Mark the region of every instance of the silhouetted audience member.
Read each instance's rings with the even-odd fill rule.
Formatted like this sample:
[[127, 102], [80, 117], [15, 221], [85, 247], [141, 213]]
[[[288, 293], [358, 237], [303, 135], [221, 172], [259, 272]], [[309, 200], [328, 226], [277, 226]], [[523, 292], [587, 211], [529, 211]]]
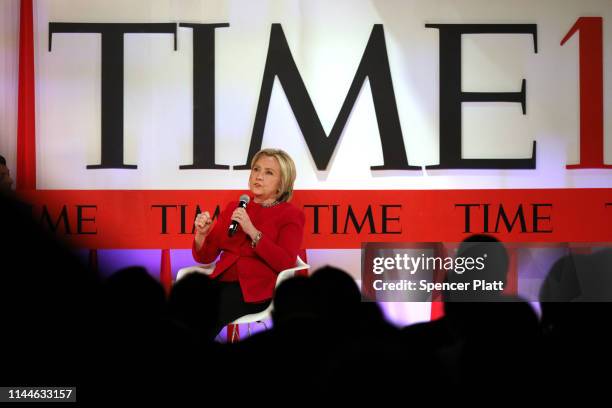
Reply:
[[[302, 403], [316, 403], [331, 395], [353, 402], [362, 395], [374, 396], [379, 403], [411, 400], [416, 393], [440, 403], [496, 393], [511, 399], [517, 386], [548, 391], [553, 389], [571, 390], [583, 385], [605, 390], [606, 375], [590, 374], [595, 363], [605, 370], [611, 363], [608, 347], [612, 339], [607, 328], [612, 298], [612, 250], [608, 249], [588, 255], [567, 256], [554, 263], [540, 291], [542, 318], [540, 323], [532, 307], [522, 299], [496, 289], [484, 294], [474, 291], [444, 294], [444, 318], [399, 329], [388, 323], [377, 303], [364, 301], [355, 280], [343, 270], [329, 266], [318, 269], [309, 277], [296, 277], [285, 281], [274, 291], [273, 328], [248, 337], [237, 344], [221, 344], [214, 341], [219, 301], [217, 283], [195, 272], [175, 283], [167, 300], [160, 283], [141, 267], [124, 268], [102, 281], [76, 259], [72, 252], [33, 219], [31, 207], [0, 193], [0, 224], [7, 239], [1, 247], [3, 283], [0, 287], [0, 317], [3, 327], [1, 384], [28, 385], [75, 385], [79, 401], [106, 404], [122, 401], [143, 403], [204, 405], [225, 396], [235, 398], [238, 391], [254, 397], [263, 394], [278, 398], [288, 393]], [[450, 272], [445, 282], [468, 282], [474, 279], [507, 281], [508, 256], [503, 244], [491, 236], [475, 235], [463, 241], [457, 255], [471, 258], [487, 255], [485, 270], [471, 273]]]
[[[460, 245], [457, 251], [456, 258], [471, 259], [475, 267], [468, 269], [463, 266], [461, 270], [456, 267], [454, 271], [448, 271], [446, 278], [446, 282], [459, 283], [469, 283], [468, 289], [447, 291], [442, 294], [446, 303], [482, 301], [497, 301], [502, 293], [507, 281], [507, 276], [509, 259], [507, 251], [504, 245], [494, 237], [482, 234], [476, 234], [465, 239]], [[501, 282], [501, 285], [493, 285], [490, 290], [483, 290], [473, 284], [474, 280], [483, 280], [488, 283]], [[482, 267], [478, 266], [480, 261]]]
[[13, 184], [13, 180], [10, 174], [10, 171], [6, 164], [6, 159], [0, 154], [0, 194], [10, 192]]
[[431, 379], [434, 373], [440, 375], [436, 360], [432, 354], [422, 350], [406, 350], [401, 340], [399, 330], [387, 322], [377, 304], [372, 302], [362, 302], [359, 289], [353, 278], [346, 272], [330, 266], [326, 266], [315, 271], [311, 278], [314, 284], [317, 298], [317, 309], [327, 335], [329, 352], [325, 368], [321, 376], [321, 383], [319, 389], [322, 394], [334, 394], [339, 397], [349, 398], [355, 395], [356, 388], [365, 383], [374, 387], [379, 386], [372, 379], [373, 373], [390, 373], [380, 375], [380, 385], [385, 391], [377, 393], [377, 399], [383, 401], [397, 397], [396, 393], [387, 391], [403, 389], [407, 384], [426, 393], [432, 385]]
[[579, 308], [569, 304], [583, 295], [579, 279], [579, 270], [582, 275], [587, 275], [593, 268], [591, 257], [583, 254], [566, 255], [555, 262], [548, 273], [540, 289], [540, 298], [542, 315], [541, 322], [544, 331], [550, 336], [557, 336], [572, 335], [576, 328], [585, 317], [580, 316]]
[[198, 273], [190, 273], [183, 277], [173, 285], [168, 301], [168, 305], [171, 318], [181, 327], [196, 337], [204, 341], [210, 341], [214, 340], [219, 331], [217, 325], [216, 317], [218, 313], [218, 306], [219, 296], [217, 284], [205, 275]]
[[163, 349], [165, 329], [163, 322], [165, 310], [165, 294], [160, 284], [143, 267], [131, 267], [117, 271], [102, 283], [102, 301], [103, 317], [101, 323], [101, 334], [102, 344], [99, 364], [102, 369], [110, 374], [107, 378], [101, 379], [101, 384], [107, 385], [108, 391], [102, 400], [106, 401], [125, 399], [132, 400], [137, 395], [146, 394], [149, 387], [161, 386], [161, 380], [166, 367], [159, 351]]
[[[300, 393], [300, 402], [306, 402], [313, 395], [313, 391], [320, 379], [321, 367], [327, 356], [327, 337], [321, 326], [316, 310], [314, 289], [311, 279], [306, 277], [295, 277], [284, 281], [275, 289], [272, 318], [274, 325], [272, 329], [258, 333], [249, 337], [232, 347], [234, 351], [232, 364], [236, 366], [254, 368], [258, 375], [245, 376], [242, 385], [246, 393], [256, 394], [268, 389], [281, 393]], [[301, 390], [310, 390], [305, 394]]]
[[610, 300], [612, 265], [612, 249], [607, 249], [590, 254], [570, 254], [560, 259], [552, 266], [540, 290], [540, 301], [542, 313], [541, 321], [544, 335], [546, 352], [543, 362], [545, 371], [544, 381], [551, 387], [559, 387], [569, 390], [583, 390], [581, 392], [598, 393], [607, 388], [607, 380], [600, 375], [600, 370], [604, 370], [612, 365], [612, 355], [610, 348], [612, 337], [608, 326], [612, 307]]
[[612, 302], [612, 248], [607, 248], [596, 251], [591, 255], [591, 259], [593, 266], [593, 275], [584, 278], [582, 284], [585, 288], [585, 296], [583, 300], [587, 300], [601, 302]]
[[504, 245], [493, 237], [485, 235], [474, 235], [462, 242], [457, 251], [457, 257], [482, 258], [486, 260], [482, 270], [448, 271], [445, 282], [471, 283], [468, 290], [443, 292], [444, 318], [403, 328], [404, 342], [426, 350], [428, 343], [438, 358], [449, 381], [449, 385], [457, 391], [476, 384], [485, 392], [499, 392], [518, 377], [527, 380], [535, 379], [537, 365], [534, 359], [539, 351], [539, 328], [537, 316], [531, 306], [520, 298], [503, 295], [503, 285], [486, 291], [474, 289], [473, 280], [483, 279], [488, 282], [499, 281], [507, 283], [508, 256]]
[[156, 280], [142, 267], [135, 266], [122, 269], [114, 273], [103, 282], [102, 290], [105, 313], [108, 318], [108, 323], [114, 326], [120, 326], [122, 330], [132, 330], [136, 332], [159, 324], [165, 312], [166, 301], [164, 291], [160, 283]]
[[85, 396], [92, 382], [93, 370], [90, 366], [90, 360], [97, 350], [97, 311], [99, 282], [96, 275], [83, 266], [68, 248], [33, 219], [31, 207], [7, 195], [0, 194], [0, 222], [3, 238], [0, 251], [2, 283], [0, 287], [0, 320], [2, 327], [0, 385], [76, 385]]
[[315, 271], [310, 277], [315, 287], [316, 295], [315, 295], [319, 317], [323, 322], [329, 326], [334, 326], [340, 321], [345, 322], [346, 329], [343, 333], [349, 333], [359, 321], [359, 310], [361, 302], [361, 294], [359, 288], [353, 278], [345, 272], [337, 268], [329, 266], [325, 266]]
[[222, 397], [234, 387], [235, 383], [229, 381], [235, 370], [236, 366], [230, 366], [227, 347], [214, 341], [216, 335], [219, 330], [217, 324], [219, 293], [218, 283], [199, 273], [189, 273], [173, 285], [168, 301], [168, 310], [171, 321], [169, 338], [165, 347], [171, 351], [171, 358], [167, 359], [168, 370], [166, 375], [167, 385], [186, 400], [207, 403], [209, 399]]

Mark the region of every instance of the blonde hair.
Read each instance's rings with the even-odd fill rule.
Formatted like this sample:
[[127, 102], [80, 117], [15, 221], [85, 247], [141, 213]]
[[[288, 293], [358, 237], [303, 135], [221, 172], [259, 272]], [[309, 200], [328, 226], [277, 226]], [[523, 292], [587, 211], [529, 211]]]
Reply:
[[291, 200], [293, 193], [293, 189], [296, 176], [296, 168], [294, 162], [288, 153], [280, 149], [267, 148], [261, 150], [255, 154], [251, 162], [251, 168], [252, 170], [255, 164], [263, 155], [276, 158], [280, 168], [280, 183], [279, 194], [277, 198], [278, 202], [287, 202]]

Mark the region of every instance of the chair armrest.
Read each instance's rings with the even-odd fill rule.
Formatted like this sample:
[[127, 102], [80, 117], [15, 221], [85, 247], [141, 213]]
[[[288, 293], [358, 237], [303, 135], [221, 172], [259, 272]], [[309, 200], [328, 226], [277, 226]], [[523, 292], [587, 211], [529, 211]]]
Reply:
[[182, 268], [177, 272], [176, 281], [182, 278], [186, 275], [190, 273], [195, 273], [193, 272], [201, 273], [207, 275], [211, 275], [215, 267], [215, 263], [208, 264], [198, 265]]
[[294, 277], [297, 271], [304, 270], [310, 268], [310, 266], [302, 261], [298, 255], [295, 267], [287, 269], [282, 271], [278, 274], [275, 286], [276, 288], [283, 281], [290, 278]]

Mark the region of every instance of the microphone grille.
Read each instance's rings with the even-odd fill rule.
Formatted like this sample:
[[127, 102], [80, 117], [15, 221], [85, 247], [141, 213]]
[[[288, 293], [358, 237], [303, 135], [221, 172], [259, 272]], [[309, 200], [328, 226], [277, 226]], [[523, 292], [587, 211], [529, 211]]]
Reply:
[[243, 201], [248, 204], [250, 200], [250, 197], [246, 194], [244, 194], [240, 196], [240, 201]]

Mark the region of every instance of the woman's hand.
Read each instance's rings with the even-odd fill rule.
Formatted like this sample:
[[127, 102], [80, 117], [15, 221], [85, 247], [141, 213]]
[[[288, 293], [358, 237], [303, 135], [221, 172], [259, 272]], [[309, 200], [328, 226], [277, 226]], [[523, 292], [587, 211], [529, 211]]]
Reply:
[[248, 214], [244, 208], [239, 207], [234, 210], [231, 219], [237, 221], [240, 225], [244, 232], [248, 235], [253, 239], [256, 235], [258, 231], [252, 223]]
[[208, 211], [198, 214], [194, 222], [196, 231], [196, 235], [202, 238], [207, 236], [210, 231], [213, 222]]

